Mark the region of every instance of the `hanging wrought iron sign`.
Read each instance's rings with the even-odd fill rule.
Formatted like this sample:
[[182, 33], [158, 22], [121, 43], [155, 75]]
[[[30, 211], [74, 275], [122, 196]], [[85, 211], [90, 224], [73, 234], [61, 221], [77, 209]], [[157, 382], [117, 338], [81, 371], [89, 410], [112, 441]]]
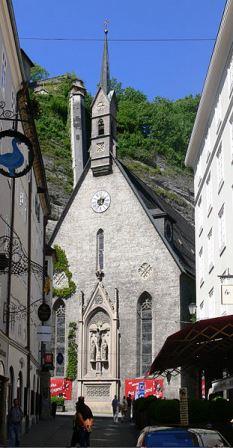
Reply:
[[59, 363], [59, 365], [63, 364], [64, 358], [63, 354], [60, 352], [57, 354], [56, 360], [58, 365]]
[[[15, 178], [24, 176], [31, 169], [33, 162], [34, 156], [33, 147], [31, 142], [25, 135], [20, 132], [10, 129], [5, 131], [0, 132], [0, 143], [2, 150], [0, 156], [0, 173], [8, 177]], [[11, 150], [7, 151], [10, 146]]]
[[[18, 276], [28, 273], [28, 264], [29, 260], [21, 241], [18, 235], [14, 229], [13, 233], [12, 246], [12, 254], [11, 273]], [[10, 243], [10, 238], [8, 235], [0, 236], [0, 275], [9, 272]], [[31, 259], [30, 264], [31, 271], [39, 278], [43, 278], [43, 267]], [[7, 233], [11, 232], [10, 231], [10, 226], [0, 213], [0, 219], [6, 226], [8, 230]]]
[[40, 320], [40, 321], [44, 322], [48, 320], [50, 320], [49, 319], [51, 315], [51, 309], [49, 305], [45, 303], [43, 303], [39, 306], [38, 311], [38, 316]]

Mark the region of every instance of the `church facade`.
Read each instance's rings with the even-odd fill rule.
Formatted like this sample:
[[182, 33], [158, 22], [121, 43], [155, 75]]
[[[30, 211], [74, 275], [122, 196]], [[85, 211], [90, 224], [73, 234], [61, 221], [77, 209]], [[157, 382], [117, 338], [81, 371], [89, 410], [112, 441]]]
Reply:
[[[73, 126], [72, 151], [81, 164], [73, 163], [74, 177], [77, 181], [69, 201], [54, 231], [50, 243], [59, 245], [65, 250], [77, 289], [75, 294], [57, 307], [55, 302], [55, 310], [63, 311], [66, 337], [69, 322], [77, 322], [78, 365], [77, 386], [77, 395], [84, 395], [87, 402], [95, 412], [111, 412], [111, 402], [114, 395], [124, 396], [124, 379], [143, 376], [147, 372], [154, 357], [159, 351], [168, 336], [181, 328], [188, 319], [188, 304], [194, 300], [194, 244], [193, 229], [177, 212], [123, 165], [117, 158], [116, 131], [116, 102], [115, 93], [110, 90], [108, 53], [106, 33], [100, 86], [92, 105], [92, 128], [90, 158], [84, 167], [84, 138], [76, 138], [76, 135], [83, 135], [81, 112], [83, 97], [83, 86], [77, 81], [71, 93], [71, 105], [74, 101], [73, 95], [79, 96], [76, 103], [73, 119], [78, 126]], [[179, 387], [185, 384], [185, 379], [178, 374], [169, 385], [164, 382], [164, 396], [178, 398]], [[64, 342], [66, 359], [67, 347], [67, 336]], [[64, 369], [60, 374], [66, 375]]]

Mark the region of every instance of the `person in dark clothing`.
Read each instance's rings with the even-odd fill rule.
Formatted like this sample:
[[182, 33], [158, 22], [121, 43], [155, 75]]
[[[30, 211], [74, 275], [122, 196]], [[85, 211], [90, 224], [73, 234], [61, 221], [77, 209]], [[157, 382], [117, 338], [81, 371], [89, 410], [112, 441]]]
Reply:
[[20, 406], [19, 401], [18, 399], [14, 399], [13, 405], [10, 410], [8, 415], [9, 435], [9, 446], [12, 447], [19, 447], [20, 445], [21, 431], [21, 425], [23, 417], [23, 412]]
[[127, 398], [127, 417], [130, 422], [131, 419], [131, 415], [132, 405], [132, 401], [131, 394], [129, 394]]
[[79, 397], [76, 406], [76, 412], [74, 417], [73, 436], [72, 434], [71, 446], [75, 446], [78, 442], [80, 445], [80, 447], [90, 447], [90, 433], [92, 429], [93, 423], [93, 415], [91, 409], [86, 405], [84, 401], [84, 397]]
[[57, 405], [57, 403], [53, 401], [51, 405], [51, 414], [54, 419], [55, 419], [56, 415]]

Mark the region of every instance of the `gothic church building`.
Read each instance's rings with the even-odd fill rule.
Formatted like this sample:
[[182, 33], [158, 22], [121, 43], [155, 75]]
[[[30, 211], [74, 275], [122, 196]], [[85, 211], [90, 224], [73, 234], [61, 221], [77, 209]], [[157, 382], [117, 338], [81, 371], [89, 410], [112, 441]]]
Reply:
[[[72, 130], [71, 128], [74, 178], [74, 190], [49, 242], [58, 245], [65, 250], [77, 289], [75, 294], [62, 304], [64, 312], [63, 323], [66, 329], [65, 360], [67, 353], [67, 331], [69, 322], [77, 322], [78, 368], [76, 399], [78, 395], [84, 395], [88, 404], [97, 412], [111, 412], [111, 402], [114, 395], [124, 396], [124, 379], [143, 376], [146, 372], [168, 336], [181, 328], [182, 322], [189, 320], [188, 305], [194, 298], [194, 243], [193, 228], [177, 212], [123, 165], [117, 157], [116, 114], [116, 95], [110, 88], [108, 49], [106, 31], [100, 85], [92, 105], [92, 130], [89, 160], [85, 148], [84, 109], [83, 105], [85, 90], [80, 79], [75, 82], [70, 96]], [[185, 379], [178, 375], [172, 379], [169, 387], [164, 380], [164, 396], [173, 398], [177, 397], [180, 385], [185, 386]], [[55, 369], [55, 377], [60, 371]]]

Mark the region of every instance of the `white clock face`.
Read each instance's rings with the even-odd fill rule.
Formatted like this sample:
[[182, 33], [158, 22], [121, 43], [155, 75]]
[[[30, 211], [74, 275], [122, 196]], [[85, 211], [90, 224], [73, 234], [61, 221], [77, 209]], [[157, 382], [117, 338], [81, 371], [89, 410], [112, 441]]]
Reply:
[[110, 205], [111, 199], [109, 193], [105, 191], [99, 191], [95, 193], [92, 199], [91, 204], [93, 210], [98, 213], [101, 213], [107, 210]]

